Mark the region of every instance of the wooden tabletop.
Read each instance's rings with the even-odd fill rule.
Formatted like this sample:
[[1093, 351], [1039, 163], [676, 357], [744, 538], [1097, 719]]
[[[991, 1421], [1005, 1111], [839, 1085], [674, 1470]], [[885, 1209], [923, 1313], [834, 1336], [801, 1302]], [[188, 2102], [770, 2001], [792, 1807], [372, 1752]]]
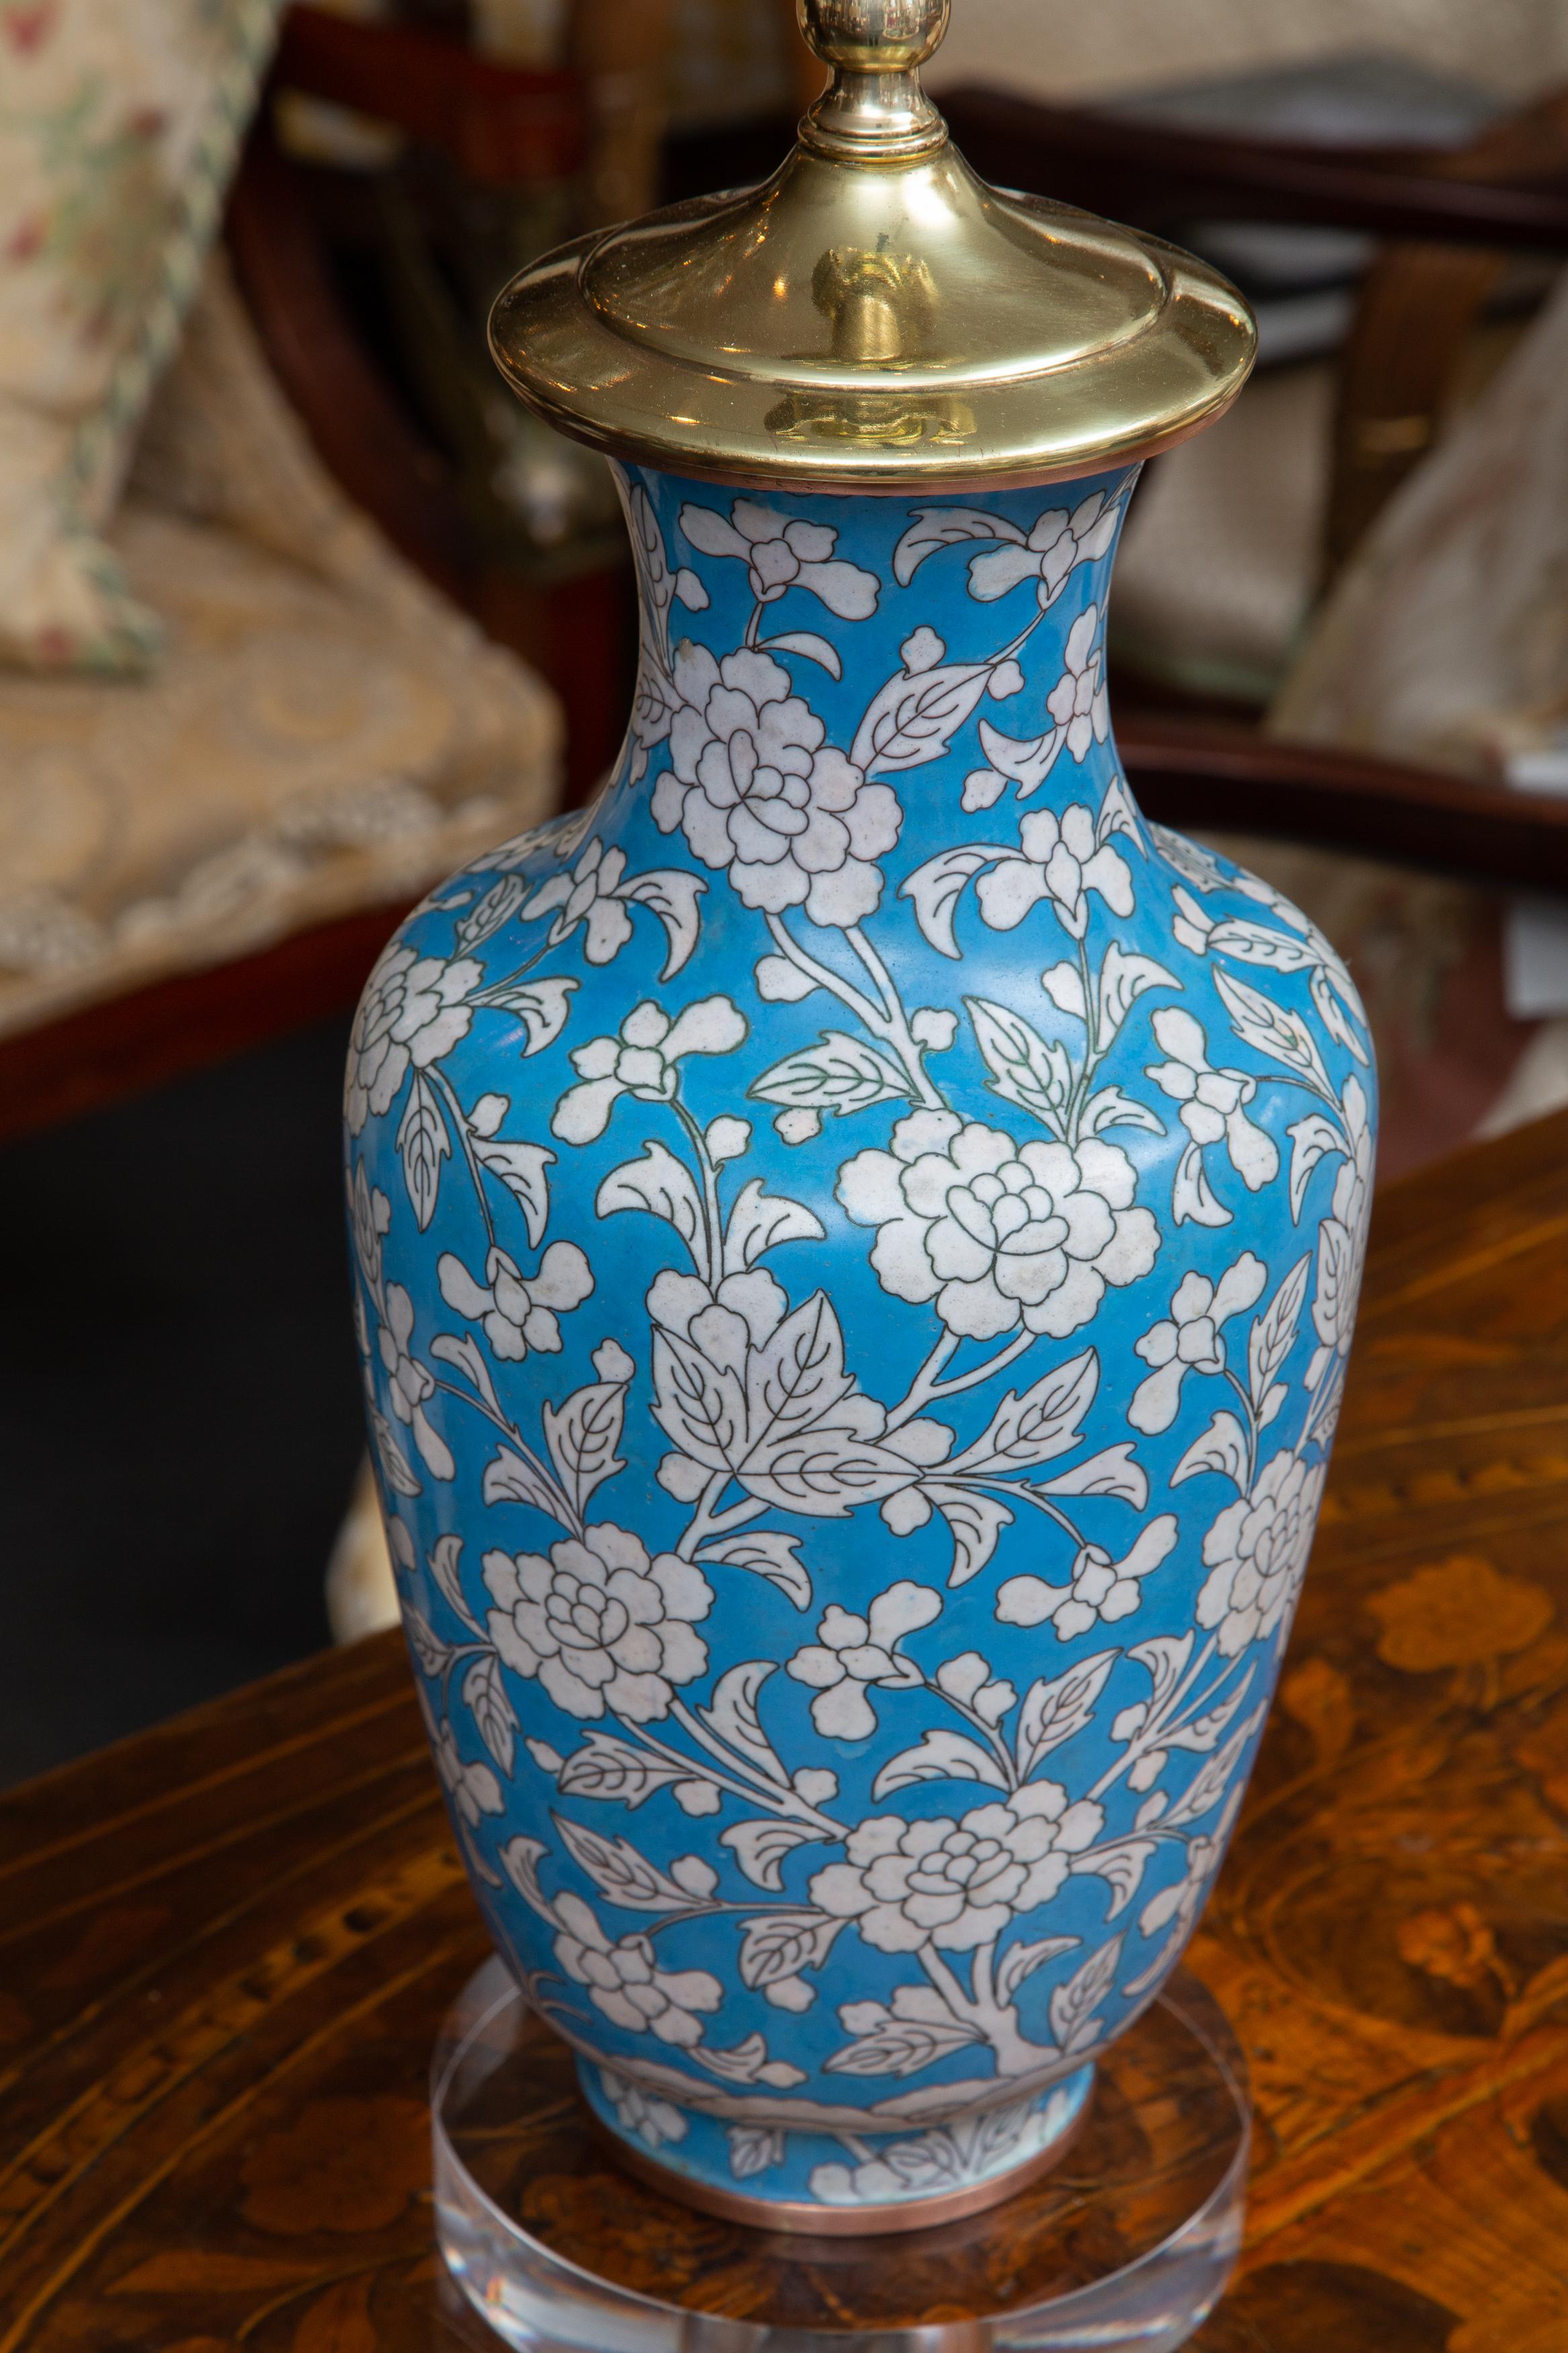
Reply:
[[[1381, 1196], [1350, 1391], [1313, 1567], [1247, 1812], [1191, 1957], [1241, 2032], [1254, 2073], [1259, 2137], [1242, 2277], [1194, 2345], [1205, 2353], [1562, 2353], [1568, 2341], [1568, 1113], [1458, 1157]], [[424, 2082], [437, 2019], [487, 1948], [438, 1806], [400, 1643], [390, 1635], [308, 1663], [0, 1799], [0, 2353], [487, 2353], [497, 2342], [455, 2302], [432, 2246]]]

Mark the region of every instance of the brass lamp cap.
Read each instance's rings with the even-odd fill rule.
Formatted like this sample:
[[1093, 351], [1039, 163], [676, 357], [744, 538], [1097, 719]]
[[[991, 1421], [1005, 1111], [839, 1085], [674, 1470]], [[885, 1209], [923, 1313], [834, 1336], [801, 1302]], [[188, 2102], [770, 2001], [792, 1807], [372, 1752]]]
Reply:
[[1255, 359], [1256, 329], [1243, 298], [1212, 269], [1171, 246], [1064, 205], [993, 189], [969, 170], [920, 84], [920, 69], [945, 34], [950, 0], [796, 0], [805, 37], [834, 79], [802, 122], [796, 149], [762, 186], [684, 204], [562, 247], [520, 274], [497, 299], [490, 323], [491, 351], [514, 390], [547, 423], [621, 459], [746, 487], [930, 491], [1053, 481], [1152, 455], [1210, 422], [1235, 398]]

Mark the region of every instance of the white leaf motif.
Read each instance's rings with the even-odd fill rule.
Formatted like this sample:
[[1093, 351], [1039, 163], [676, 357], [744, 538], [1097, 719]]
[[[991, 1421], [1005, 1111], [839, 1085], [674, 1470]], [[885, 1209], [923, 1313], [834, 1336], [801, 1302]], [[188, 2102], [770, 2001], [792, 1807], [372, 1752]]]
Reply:
[[551, 1817], [569, 1853], [604, 1894], [622, 1908], [657, 1913], [673, 1913], [702, 1907], [700, 1900], [643, 1857], [623, 1838], [608, 1838], [559, 1814]]
[[922, 1482], [921, 1492], [943, 1516], [954, 1540], [954, 1556], [947, 1581], [950, 1588], [964, 1585], [986, 1565], [993, 1556], [1003, 1529], [1013, 1523], [1016, 1514], [1008, 1505], [998, 1499], [963, 1486], [939, 1482]]
[[500, 1852], [500, 1859], [509, 1876], [533, 1910], [553, 1926], [559, 1926], [552, 1903], [544, 1894], [538, 1876], [538, 1865], [550, 1851], [542, 1841], [519, 1835], [509, 1840]]
[[1185, 1451], [1169, 1478], [1173, 1487], [1204, 1472], [1218, 1472], [1244, 1491], [1247, 1483], [1249, 1455], [1247, 1435], [1237, 1417], [1226, 1409], [1216, 1412], [1206, 1430]]
[[998, 1998], [1005, 2004], [1010, 2004], [1025, 1981], [1046, 1963], [1078, 1947], [1080, 1940], [1068, 1935], [1014, 1944], [1003, 1957], [996, 1969], [995, 1981]]
[[570, 997], [579, 985], [575, 978], [547, 978], [501, 986], [487, 995], [486, 1002], [518, 1018], [522, 1023], [525, 1039], [523, 1056], [528, 1059], [550, 1046], [564, 1026], [570, 1010]]
[[589, 1729], [584, 1744], [565, 1759], [557, 1779], [562, 1792], [605, 1802], [620, 1802], [636, 1809], [659, 1789], [687, 1777], [683, 1767], [637, 1749], [612, 1736]]
[[773, 1663], [763, 1661], [744, 1662], [728, 1671], [716, 1684], [710, 1704], [699, 1711], [703, 1722], [732, 1747], [738, 1750], [781, 1788], [789, 1788], [789, 1776], [763, 1730], [756, 1704], [757, 1694], [774, 1671]]
[[899, 541], [893, 554], [894, 577], [901, 587], [909, 586], [921, 564], [945, 546], [967, 541], [1005, 541], [1022, 547], [1026, 537], [1021, 529], [1005, 518], [979, 510], [938, 507], [916, 510], [916, 521]]
[[1072, 1086], [1072, 1066], [1060, 1042], [1044, 1040], [1025, 1020], [1008, 1008], [984, 999], [965, 998], [979, 1048], [991, 1075], [991, 1092], [1033, 1114], [1058, 1137], [1063, 1134], [1063, 1123]]
[[1166, 968], [1149, 956], [1126, 953], [1115, 940], [1107, 948], [1098, 980], [1099, 1045], [1102, 1051], [1115, 1037], [1138, 997], [1153, 987], [1179, 990], [1181, 985]]
[[825, 2058], [825, 2071], [858, 2075], [910, 2075], [981, 2038], [977, 2028], [957, 2021], [918, 2021], [889, 2017], [886, 2023]]
[[423, 1072], [416, 1071], [396, 1138], [396, 1149], [400, 1155], [409, 1198], [421, 1232], [429, 1227], [438, 1195], [441, 1160], [451, 1154], [450, 1138], [435, 1093]]
[[557, 1493], [540, 1464], [503, 1445], [484, 1471], [481, 1492], [485, 1503], [515, 1502], [531, 1506], [554, 1519], [560, 1519], [563, 1498]]
[[694, 1252], [703, 1226], [702, 1208], [695, 1182], [684, 1165], [662, 1145], [655, 1141], [647, 1143], [641, 1156], [609, 1172], [599, 1187], [595, 1207], [602, 1219], [623, 1210], [644, 1209], [670, 1224]]
[[750, 1097], [795, 1108], [812, 1108], [842, 1115], [910, 1094], [907, 1076], [867, 1043], [839, 1031], [824, 1032], [816, 1044], [792, 1054], [763, 1074], [748, 1089]]
[[482, 1630], [468, 1605], [462, 1588], [459, 1567], [463, 1539], [454, 1533], [437, 1538], [428, 1556], [428, 1567], [434, 1581], [448, 1605], [472, 1631], [479, 1633]]
[[724, 1271], [726, 1275], [744, 1273], [768, 1250], [793, 1240], [819, 1240], [825, 1239], [825, 1229], [813, 1212], [792, 1198], [765, 1193], [762, 1179], [753, 1177], [743, 1187], [730, 1213], [724, 1241]]
[[782, 1913], [777, 1910], [747, 1922], [737, 1963], [742, 1982], [753, 1991], [822, 1964], [826, 1958], [836, 1937], [846, 1923], [842, 1919], [815, 1912]]
[[539, 1145], [475, 1137], [470, 1138], [476, 1158], [498, 1176], [523, 1208], [530, 1246], [537, 1249], [542, 1238], [548, 1217], [548, 1183], [545, 1171], [557, 1158], [553, 1151]]
[[520, 875], [507, 874], [500, 878], [455, 927], [454, 939], [457, 955], [468, 956], [509, 922], [523, 900], [530, 886]]
[[1112, 1919], [1125, 1908], [1140, 1886], [1147, 1862], [1157, 1851], [1155, 1841], [1134, 1838], [1124, 1840], [1074, 1859], [1069, 1867], [1076, 1875], [1093, 1874], [1107, 1880], [1114, 1893], [1106, 1916]]
[[436, 1678], [441, 1674], [452, 1654], [450, 1646], [441, 1641], [420, 1611], [411, 1605], [405, 1605], [404, 1612], [405, 1630], [411, 1646], [426, 1676]]
[[900, 887], [900, 896], [911, 900], [921, 932], [929, 944], [952, 959], [961, 956], [953, 928], [957, 903], [967, 882], [986, 867], [1015, 854], [997, 845], [973, 844], [957, 847], [939, 854], [913, 872]]
[[1172, 1829], [1197, 1820], [1219, 1801], [1236, 1770], [1243, 1751], [1260, 1727], [1268, 1711], [1267, 1701], [1249, 1716], [1230, 1740], [1202, 1767], [1184, 1793], [1174, 1802], [1163, 1822], [1162, 1828]]
[[740, 2125], [728, 2126], [726, 2138], [731, 2176], [737, 2179], [750, 2179], [782, 2163], [786, 2153], [786, 2137], [782, 2127]]
[[1307, 1188], [1314, 1169], [1325, 1155], [1343, 1153], [1346, 1145], [1336, 1124], [1320, 1113], [1312, 1113], [1288, 1129], [1292, 1144], [1289, 1186], [1292, 1219], [1299, 1221]]
[[1311, 1263], [1310, 1256], [1305, 1256], [1286, 1274], [1267, 1311], [1253, 1322], [1248, 1340], [1249, 1395], [1255, 1410], [1259, 1409], [1270, 1387], [1287, 1361], [1295, 1344]]
[[1018, 1723], [1016, 1752], [1020, 1778], [1026, 1778], [1046, 1756], [1067, 1742], [1090, 1723], [1101, 1691], [1121, 1651], [1112, 1648], [1074, 1666], [1059, 1678], [1037, 1681], [1026, 1694]]
[[1021, 1395], [1009, 1391], [1000, 1403], [985, 1432], [945, 1468], [973, 1476], [997, 1472], [1012, 1473], [1052, 1460], [1079, 1442], [1081, 1419], [1094, 1401], [1099, 1381], [1099, 1359], [1092, 1348], [1048, 1372]]
[[698, 944], [700, 923], [697, 902], [708, 888], [700, 878], [679, 870], [656, 870], [625, 880], [616, 895], [649, 907], [665, 927], [668, 943], [667, 959], [658, 977], [667, 982], [680, 971]]
[[1258, 1051], [1288, 1068], [1328, 1096], [1331, 1092], [1328, 1076], [1309, 1028], [1298, 1015], [1225, 972], [1215, 970], [1215, 985], [1230, 1015], [1235, 1034]]
[[389, 1420], [377, 1409], [371, 1407], [369, 1415], [383, 1477], [394, 1493], [407, 1497], [418, 1496], [423, 1491], [421, 1483], [405, 1454]]
[[810, 632], [793, 632], [766, 639], [760, 649], [772, 654], [782, 650], [795, 653], [813, 659], [829, 671], [835, 679], [842, 678], [842, 662], [836, 648], [819, 635]]
[[559, 1409], [546, 1405], [542, 1417], [549, 1451], [563, 1489], [581, 1514], [596, 1486], [626, 1467], [616, 1452], [624, 1426], [626, 1385], [618, 1381], [590, 1384], [572, 1394]]
[[869, 776], [879, 771], [905, 772], [940, 758], [948, 751], [952, 737], [984, 696], [993, 669], [991, 664], [939, 664], [912, 673], [905, 669], [895, 674], [875, 696], [864, 714], [849, 755], [852, 764]]
[[748, 1879], [770, 1892], [783, 1892], [782, 1863], [797, 1846], [817, 1841], [822, 1834], [809, 1827], [774, 1818], [760, 1818], [733, 1824], [721, 1833], [720, 1842], [732, 1852]]
[[469, 1709], [481, 1739], [501, 1771], [510, 1776], [512, 1770], [517, 1719], [504, 1688], [500, 1661], [494, 1652], [488, 1652], [471, 1663], [462, 1683], [461, 1697]]
[[800, 1539], [784, 1532], [766, 1531], [740, 1531], [699, 1551], [695, 1556], [700, 1565], [738, 1567], [763, 1576], [784, 1591], [798, 1609], [809, 1609], [813, 1597], [812, 1582], [805, 1568], [796, 1556]]
[[1044, 1492], [1055, 1494], [1114, 1496], [1142, 1510], [1148, 1502], [1149, 1486], [1147, 1475], [1136, 1461], [1132, 1444], [1125, 1443], [1104, 1450], [1049, 1481], [1039, 1482]]
[[1119, 1935], [1092, 1955], [1067, 1983], [1052, 1991], [1049, 2008], [1051, 2026], [1063, 2051], [1070, 2054], [1085, 2048], [1098, 2039], [1101, 2022], [1091, 2014], [1113, 1984], [1124, 1939]]
[[972, 1739], [947, 1729], [927, 1730], [917, 1747], [900, 1753], [883, 1767], [873, 1784], [872, 1797], [879, 1800], [898, 1788], [929, 1781], [967, 1779], [1005, 1789], [1008, 1782], [996, 1757]]
[[1110, 1086], [1096, 1092], [1085, 1104], [1081, 1123], [1081, 1132], [1089, 1135], [1097, 1135], [1116, 1125], [1132, 1126], [1163, 1136], [1166, 1132], [1163, 1123], [1152, 1108], [1128, 1096], [1120, 1088]]

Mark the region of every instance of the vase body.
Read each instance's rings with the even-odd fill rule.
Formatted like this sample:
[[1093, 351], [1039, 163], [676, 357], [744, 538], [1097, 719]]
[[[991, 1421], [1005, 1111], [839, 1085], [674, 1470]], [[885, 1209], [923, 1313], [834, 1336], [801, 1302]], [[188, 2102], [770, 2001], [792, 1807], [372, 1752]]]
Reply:
[[456, 1831], [490, 1932], [531, 1999], [579, 2050], [584, 2089], [612, 2133], [691, 2197], [798, 2222], [880, 2227], [959, 2210], [1063, 2143], [1102, 2047], [1151, 2000], [1188, 1939], [1236, 1820], [1306, 1566], [1345, 1367], [1368, 1209], [1375, 1112], [1369, 1042], [1352, 982], [1329, 944], [1268, 887], [1142, 820], [1120, 775], [1101, 685], [1103, 609], [1130, 473], [979, 498], [757, 496], [637, 470], [622, 478], [642, 586], [643, 667], [632, 734], [602, 797], [460, 873], [404, 923], [365, 992], [348, 1072], [346, 1165], [371, 1424], [414, 1662]]

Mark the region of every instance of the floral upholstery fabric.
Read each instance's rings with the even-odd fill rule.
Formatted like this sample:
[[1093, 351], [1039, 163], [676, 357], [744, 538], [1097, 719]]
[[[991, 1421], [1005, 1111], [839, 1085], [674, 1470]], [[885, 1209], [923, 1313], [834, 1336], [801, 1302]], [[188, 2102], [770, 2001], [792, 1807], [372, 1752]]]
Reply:
[[167, 617], [170, 646], [156, 676], [142, 681], [0, 675], [0, 1035], [177, 970], [221, 961], [353, 908], [408, 898], [487, 842], [535, 821], [554, 806], [560, 718], [548, 690], [418, 579], [337, 492], [265, 369], [231, 287], [214, 270], [142, 442], [132, 489], [110, 537], [133, 592]]
[[34, 670], [144, 670], [157, 655], [160, 626], [102, 535], [146, 396], [176, 344], [275, 30], [277, 0], [0, 0], [0, 661]]

